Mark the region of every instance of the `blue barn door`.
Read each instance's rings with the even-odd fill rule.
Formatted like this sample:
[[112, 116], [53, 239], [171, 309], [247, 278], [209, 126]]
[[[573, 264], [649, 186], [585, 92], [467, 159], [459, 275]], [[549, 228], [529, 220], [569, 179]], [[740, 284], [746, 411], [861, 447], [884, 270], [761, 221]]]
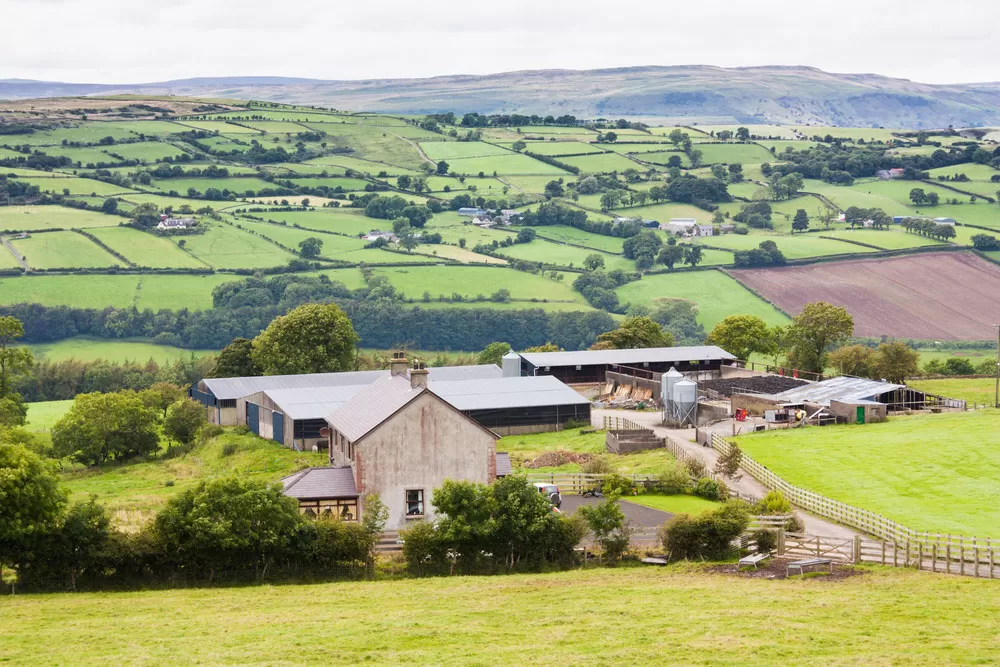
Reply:
[[259, 406], [250, 402], [246, 403], [247, 409], [247, 423], [250, 430], [255, 434], [259, 434]]
[[282, 413], [276, 412], [272, 412], [272, 429], [273, 427], [272, 439], [280, 444], [284, 444], [284, 432], [283, 423], [284, 417]]

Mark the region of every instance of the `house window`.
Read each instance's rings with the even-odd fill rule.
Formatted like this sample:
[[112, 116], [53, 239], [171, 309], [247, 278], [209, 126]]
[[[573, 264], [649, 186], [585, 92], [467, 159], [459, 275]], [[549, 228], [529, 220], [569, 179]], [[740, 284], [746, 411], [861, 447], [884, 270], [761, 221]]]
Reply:
[[346, 499], [328, 499], [308, 501], [300, 501], [300, 512], [312, 518], [322, 516], [335, 518], [344, 521], [358, 521], [358, 502], [356, 498], [348, 498]]
[[224, 409], [227, 408], [236, 408], [236, 399], [222, 399], [219, 403], [220, 407]]
[[420, 489], [405, 491], [406, 507], [406, 517], [422, 517], [424, 514], [424, 491]]

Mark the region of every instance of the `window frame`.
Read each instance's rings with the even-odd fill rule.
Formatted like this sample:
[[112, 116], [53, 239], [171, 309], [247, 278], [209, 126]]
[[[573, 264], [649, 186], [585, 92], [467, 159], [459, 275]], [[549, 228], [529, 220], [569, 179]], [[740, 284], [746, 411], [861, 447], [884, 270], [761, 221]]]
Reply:
[[[404, 515], [407, 520], [418, 519], [424, 518], [426, 515], [425, 496], [425, 490], [422, 488], [406, 488], [404, 491]], [[419, 494], [419, 508], [420, 512], [412, 515], [409, 511], [409, 507], [411, 503], [408, 495], [412, 493]]]

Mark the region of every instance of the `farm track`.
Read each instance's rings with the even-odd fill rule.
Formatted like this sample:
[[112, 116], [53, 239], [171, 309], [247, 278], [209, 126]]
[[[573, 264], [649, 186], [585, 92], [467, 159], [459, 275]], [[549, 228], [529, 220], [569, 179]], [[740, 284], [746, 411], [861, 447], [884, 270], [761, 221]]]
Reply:
[[6, 237], [0, 237], [0, 243], [13, 255], [15, 259], [22, 267], [26, 272], [30, 270], [30, 268], [28, 264], [10, 243]]

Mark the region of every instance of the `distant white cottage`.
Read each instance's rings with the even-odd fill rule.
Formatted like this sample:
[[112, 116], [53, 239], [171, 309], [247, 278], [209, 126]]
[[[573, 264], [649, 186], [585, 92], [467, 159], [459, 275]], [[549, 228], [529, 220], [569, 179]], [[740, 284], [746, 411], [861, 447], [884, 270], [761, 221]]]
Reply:
[[164, 215], [160, 215], [160, 221], [157, 226], [157, 229], [162, 230], [170, 230], [185, 229], [194, 226], [196, 223], [195, 219], [191, 218], [175, 218]]
[[692, 236], [713, 236], [714, 232], [713, 226], [699, 223], [695, 218], [672, 218], [666, 223], [661, 223], [660, 228], [665, 231], [672, 234], [680, 233]]

